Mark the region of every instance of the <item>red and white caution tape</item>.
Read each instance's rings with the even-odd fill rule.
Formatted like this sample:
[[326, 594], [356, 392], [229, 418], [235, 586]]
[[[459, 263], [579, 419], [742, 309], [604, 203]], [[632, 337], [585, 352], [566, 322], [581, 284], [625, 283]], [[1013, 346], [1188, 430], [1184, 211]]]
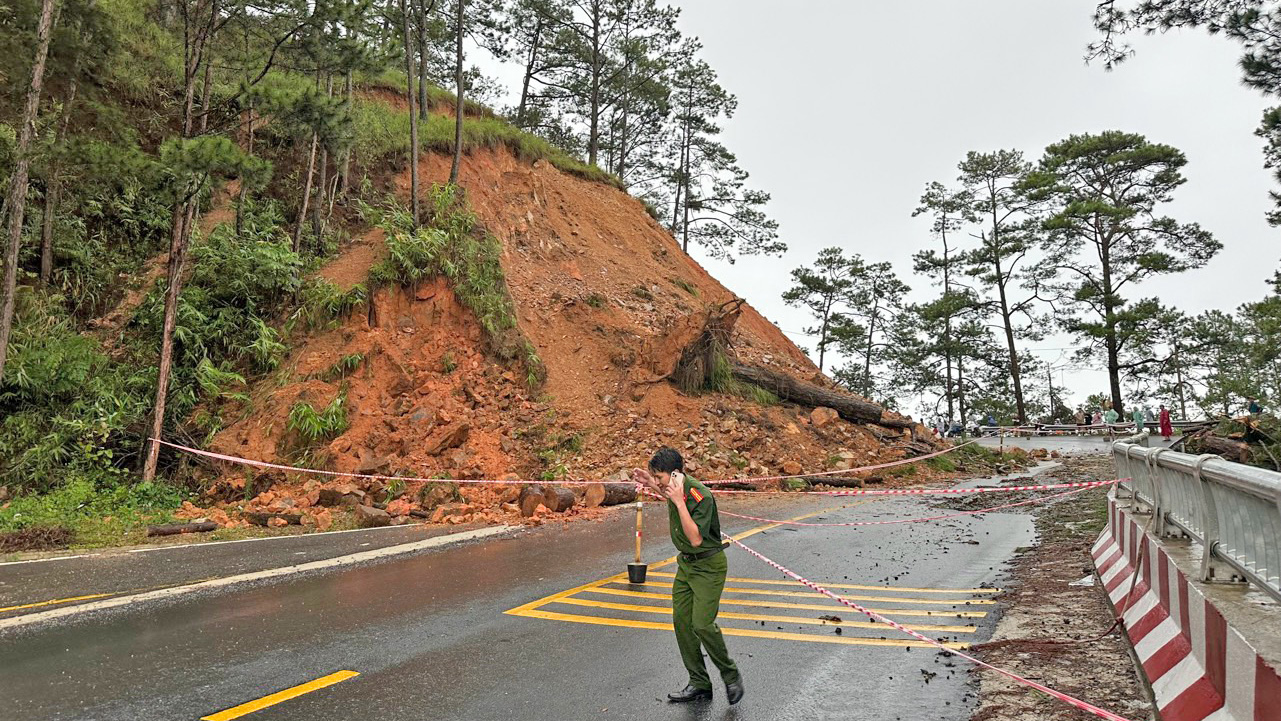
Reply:
[[[979, 493], [992, 493], [1024, 491], [1056, 490], [1078, 488], [1088, 488], [1118, 483], [1130, 479], [1126, 478], [1101, 481], [1073, 482], [1012, 486], [989, 486], [954, 488], [867, 489], [822, 491], [797, 491], [789, 493], [796, 494], [835, 496], [866, 496], [871, 495], [894, 496], [919, 495], [959, 495]], [[743, 491], [724, 489], [716, 491], [720, 494], [745, 494], [762, 493], [762, 491]]]
[[962, 658], [981, 667], [998, 673], [1028, 687], [1035, 689], [1077, 708], [1109, 721], [1130, 721], [1129, 719], [1026, 678], [1007, 670], [988, 663], [961, 651], [948, 648], [941, 643], [826, 589], [808, 580], [731, 537], [729, 541], [782, 573], [789, 578], [809, 588], [865, 615], [874, 621], [886, 624], [921, 641]]
[[[1045, 502], [1083, 492], [1090, 488], [1076, 488], [1068, 491], [1016, 502], [975, 510], [964, 511], [951, 514], [916, 518], [868, 521], [830, 523], [816, 523], [765, 518], [719, 510], [720, 514], [744, 519], [783, 525], [790, 525], [810, 527], [842, 527], [887, 525], [937, 521], [992, 512], [1005, 509]], [[1106, 483], [1116, 483], [1120, 481], [1110, 481]]]

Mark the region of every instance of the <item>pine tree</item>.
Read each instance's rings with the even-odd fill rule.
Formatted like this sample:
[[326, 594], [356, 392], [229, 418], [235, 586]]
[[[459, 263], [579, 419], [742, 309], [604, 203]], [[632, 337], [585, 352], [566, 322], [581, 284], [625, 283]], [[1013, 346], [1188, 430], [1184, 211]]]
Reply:
[[862, 271], [862, 261], [857, 256], [848, 259], [839, 247], [829, 247], [820, 251], [812, 268], [800, 267], [790, 272], [795, 285], [782, 294], [784, 301], [791, 306], [805, 308], [818, 325], [804, 329], [806, 334], [817, 337], [818, 367], [820, 372], [824, 372], [826, 351], [835, 341], [832, 330], [842, 323], [843, 314], [848, 308], [849, 294], [854, 285], [853, 276]]

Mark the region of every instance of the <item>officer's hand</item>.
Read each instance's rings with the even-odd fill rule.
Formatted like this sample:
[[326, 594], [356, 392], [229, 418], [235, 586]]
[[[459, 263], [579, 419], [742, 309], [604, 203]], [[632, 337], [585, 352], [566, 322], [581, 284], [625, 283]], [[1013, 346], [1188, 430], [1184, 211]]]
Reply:
[[668, 498], [674, 502], [682, 502], [684, 499], [684, 476], [680, 471], [671, 472], [670, 480], [666, 488], [666, 494]]
[[646, 470], [639, 468], [633, 468], [631, 474], [631, 479], [635, 482], [655, 490], [657, 484], [652, 474]]

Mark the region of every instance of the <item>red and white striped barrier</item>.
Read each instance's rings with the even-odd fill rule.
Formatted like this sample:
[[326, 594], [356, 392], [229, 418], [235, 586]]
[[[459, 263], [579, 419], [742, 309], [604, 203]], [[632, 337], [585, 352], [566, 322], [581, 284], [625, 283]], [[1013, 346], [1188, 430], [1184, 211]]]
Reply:
[[1124, 622], [1144, 673], [1151, 684], [1163, 721], [1281, 721], [1281, 677], [1236, 630], [1227, 624], [1222, 614], [1167, 554], [1165, 547], [1125, 511], [1109, 498], [1109, 522], [1091, 551], [1108, 599]]

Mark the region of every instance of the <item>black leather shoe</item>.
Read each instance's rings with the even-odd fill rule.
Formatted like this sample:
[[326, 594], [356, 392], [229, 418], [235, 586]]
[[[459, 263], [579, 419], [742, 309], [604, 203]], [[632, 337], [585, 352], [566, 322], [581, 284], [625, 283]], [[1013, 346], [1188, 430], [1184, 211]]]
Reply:
[[[702, 700], [710, 700], [713, 695], [712, 690], [693, 687], [692, 685], [687, 685], [684, 689], [668, 694], [668, 698], [669, 702], [678, 703], [684, 703]], [[739, 687], [741, 697], [741, 684]]]
[[731, 705], [737, 704], [742, 698], [744, 694], [743, 684], [741, 678], [735, 682], [726, 684], [727, 701]]

